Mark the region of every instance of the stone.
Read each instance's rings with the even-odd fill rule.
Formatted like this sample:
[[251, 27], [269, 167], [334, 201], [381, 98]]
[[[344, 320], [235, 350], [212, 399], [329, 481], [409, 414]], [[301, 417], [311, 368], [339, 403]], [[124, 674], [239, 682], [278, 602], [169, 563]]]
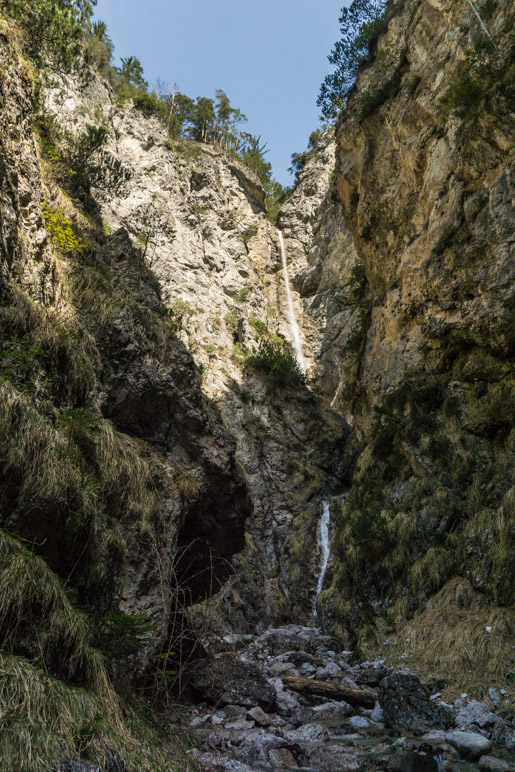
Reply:
[[370, 714], [370, 718], [373, 722], [378, 723], [384, 723], [384, 715], [383, 711], [379, 702], [377, 702], [374, 708]]
[[230, 730], [242, 731], [252, 729], [255, 725], [255, 721], [248, 721], [244, 719], [238, 719], [227, 722], [225, 725], [225, 729]]
[[236, 704], [251, 708], [258, 705], [266, 711], [273, 708], [275, 701], [274, 691], [255, 665], [242, 662], [234, 656], [223, 654], [216, 658], [207, 660], [199, 665], [194, 672], [191, 681], [191, 685], [194, 690], [210, 703], [227, 704]]
[[498, 689], [494, 687], [490, 687], [488, 691], [488, 697], [492, 703], [492, 704], [496, 710], [500, 708], [501, 704], [501, 695]]
[[509, 750], [515, 752], [515, 725], [510, 726], [505, 720], [499, 719], [493, 728], [491, 734], [492, 739], [495, 743], [505, 747]]
[[103, 768], [89, 761], [83, 761], [76, 759], [70, 759], [72, 760], [63, 761], [58, 768], [58, 772], [104, 772]]
[[323, 668], [319, 668], [316, 672], [316, 679], [323, 680], [327, 678], [335, 678], [342, 674], [342, 670], [336, 662], [328, 662]]
[[365, 662], [354, 668], [352, 672], [355, 681], [359, 684], [364, 684], [370, 686], [375, 686], [379, 685], [380, 681], [391, 672], [391, 668], [387, 667], [382, 659], [375, 662]]
[[366, 768], [365, 764], [369, 755], [364, 751], [357, 748], [351, 748], [336, 744], [327, 743], [312, 749], [309, 754], [309, 768], [318, 772], [360, 772]]
[[313, 724], [305, 724], [297, 729], [285, 732], [285, 739], [292, 743], [321, 743], [327, 740], [329, 734], [326, 728], [319, 724], [311, 723]]
[[379, 701], [384, 714], [384, 720], [387, 725], [397, 729], [403, 730], [427, 732], [432, 729], [447, 728], [453, 724], [453, 718], [448, 710], [430, 700], [419, 679], [416, 675], [406, 670], [400, 669], [394, 671], [381, 682], [379, 692]]
[[492, 713], [486, 704], [475, 701], [466, 702], [459, 709], [456, 715], [456, 725], [459, 729], [478, 728], [483, 729], [494, 725], [499, 719], [494, 713]]
[[270, 718], [258, 705], [247, 712], [247, 716], [254, 721], [257, 725], [262, 727], [266, 727], [270, 725]]
[[503, 760], [492, 756], [484, 755], [479, 760], [478, 764], [480, 772], [510, 772], [510, 764]]
[[314, 706], [312, 710], [313, 717], [315, 721], [322, 720], [329, 720], [342, 719], [347, 717], [353, 713], [353, 707], [344, 702], [327, 702], [320, 705]]
[[474, 761], [478, 760], [483, 755], [487, 755], [492, 747], [492, 743], [484, 736], [477, 733], [455, 730], [446, 733], [446, 741], [455, 748], [463, 759]]
[[269, 753], [269, 760], [275, 769], [288, 769], [297, 768], [297, 763], [291, 752], [286, 748], [279, 748], [277, 749], [272, 749]]
[[371, 722], [366, 718], [362, 716], [352, 716], [349, 721], [350, 726], [355, 729], [360, 729], [367, 728], [371, 726]]
[[225, 650], [230, 650], [234, 651], [242, 649], [246, 646], [250, 644], [255, 638], [255, 636], [247, 634], [230, 634], [223, 636], [220, 649], [221, 648]]
[[413, 752], [408, 752], [404, 753], [396, 753], [388, 760], [388, 772], [438, 772], [439, 768], [438, 764], [434, 757], [430, 755]]

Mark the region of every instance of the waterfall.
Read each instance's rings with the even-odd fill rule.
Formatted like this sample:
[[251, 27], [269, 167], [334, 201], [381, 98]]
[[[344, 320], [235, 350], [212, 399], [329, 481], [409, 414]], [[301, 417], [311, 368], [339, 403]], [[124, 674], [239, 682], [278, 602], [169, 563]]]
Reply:
[[313, 608], [313, 618], [316, 618], [318, 597], [322, 591], [327, 570], [330, 554], [330, 540], [329, 536], [330, 514], [330, 509], [329, 502], [323, 502], [323, 511], [319, 523], [318, 544], [320, 549], [321, 555], [320, 573], [318, 579], [316, 593]]
[[301, 340], [300, 333], [293, 304], [288, 273], [287, 264], [286, 250], [282, 233], [279, 229], [277, 232], [279, 237], [283, 269], [284, 270], [285, 284], [288, 303], [289, 318], [293, 341], [293, 345], [297, 361], [302, 370], [306, 369]]

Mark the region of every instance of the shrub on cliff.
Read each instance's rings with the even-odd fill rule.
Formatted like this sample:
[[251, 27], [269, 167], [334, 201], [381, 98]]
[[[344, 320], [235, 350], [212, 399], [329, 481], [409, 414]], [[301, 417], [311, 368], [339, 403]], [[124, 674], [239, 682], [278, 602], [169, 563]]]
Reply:
[[30, 56], [39, 64], [47, 64], [57, 69], [69, 70], [76, 61], [82, 48], [83, 32], [91, 17], [96, 0], [26, 0], [1, 0], [0, 10], [19, 25], [25, 34], [25, 47]]
[[293, 353], [284, 340], [274, 336], [269, 338], [261, 338], [258, 342], [257, 346], [244, 360], [245, 365], [264, 372], [267, 379], [275, 383], [285, 385], [305, 385], [307, 381], [306, 375], [299, 365]]

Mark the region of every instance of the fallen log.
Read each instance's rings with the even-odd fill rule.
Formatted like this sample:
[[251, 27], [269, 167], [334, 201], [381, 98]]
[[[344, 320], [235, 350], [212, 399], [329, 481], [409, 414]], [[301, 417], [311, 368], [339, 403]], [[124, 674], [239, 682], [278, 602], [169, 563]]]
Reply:
[[337, 684], [305, 678], [291, 676], [287, 676], [282, 679], [285, 687], [305, 695], [313, 695], [325, 697], [336, 700], [344, 701], [355, 707], [373, 708], [377, 699], [377, 694], [371, 691], [351, 688]]

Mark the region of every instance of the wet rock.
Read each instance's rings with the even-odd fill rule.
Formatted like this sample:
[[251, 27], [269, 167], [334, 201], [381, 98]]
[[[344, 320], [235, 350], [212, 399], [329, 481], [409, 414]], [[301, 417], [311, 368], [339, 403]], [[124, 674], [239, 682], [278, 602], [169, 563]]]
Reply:
[[380, 684], [379, 701], [384, 714], [385, 723], [395, 728], [413, 731], [428, 731], [432, 729], [447, 728], [453, 725], [453, 718], [449, 711], [436, 703], [431, 702], [418, 677], [407, 670], [396, 670], [384, 679]]
[[319, 724], [306, 724], [295, 730], [285, 732], [285, 738], [292, 743], [321, 743], [327, 740], [329, 734], [326, 728]]
[[446, 741], [456, 749], [462, 758], [472, 761], [476, 761], [482, 756], [488, 754], [492, 747], [492, 743], [485, 737], [477, 733], [456, 730], [446, 733]]
[[430, 755], [413, 752], [408, 752], [401, 754], [395, 754], [388, 760], [388, 772], [438, 772], [438, 764], [434, 757]]
[[507, 762], [501, 759], [490, 756], [482, 756], [479, 760], [478, 764], [480, 772], [509, 772], [510, 766]]
[[250, 708], [258, 705], [265, 710], [270, 710], [274, 706], [275, 698], [273, 690], [256, 666], [248, 663], [243, 663], [235, 657], [230, 655], [223, 655], [215, 659], [206, 660], [196, 671], [192, 678], [192, 688], [210, 703], [227, 704], [235, 704]]

